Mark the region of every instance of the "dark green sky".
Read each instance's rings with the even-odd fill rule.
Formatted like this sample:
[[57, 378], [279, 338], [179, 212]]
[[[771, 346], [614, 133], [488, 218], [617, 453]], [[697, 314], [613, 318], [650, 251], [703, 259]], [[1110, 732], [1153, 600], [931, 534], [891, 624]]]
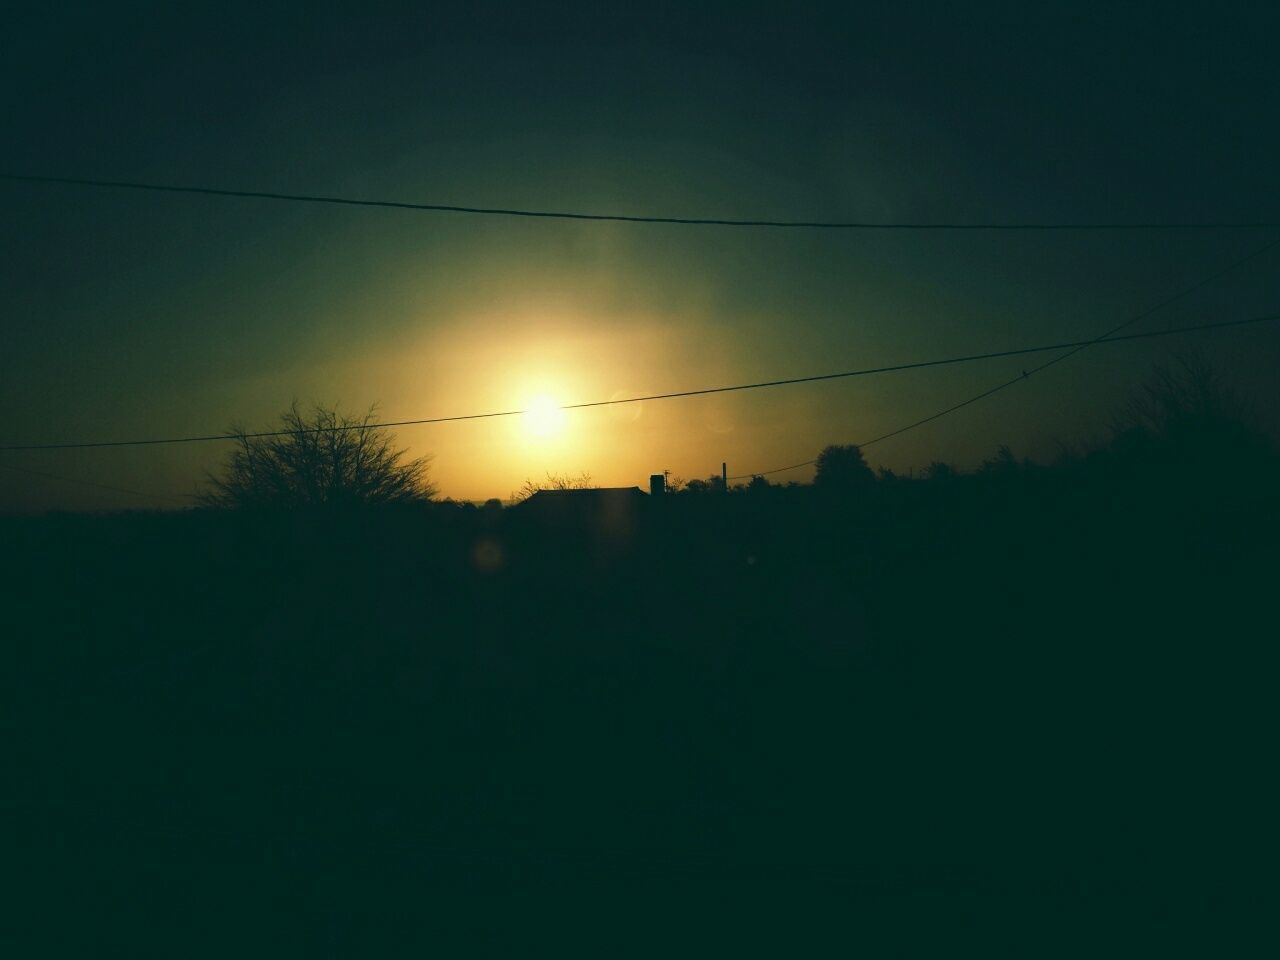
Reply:
[[[665, 215], [868, 220], [1280, 220], [1274, 173], [1280, 93], [1265, 5], [1132, 10], [1070, 4], [972, 5], [968, 13], [893, 3], [891, 13], [751, 12], [741, 4], [536, 10], [491, 4], [464, 14], [365, 5], [354, 18], [311, 3], [304, 12], [262, 3], [210, 13], [100, 5], [9, 15], [1, 44], [6, 171], [417, 201]], [[16, 443], [219, 431], [235, 419], [265, 427], [295, 395], [362, 407], [376, 400], [393, 420], [519, 406], [539, 392], [566, 402], [813, 373], [1094, 335], [1268, 241], [1266, 232], [998, 234], [785, 232], [516, 220], [1, 183], [0, 438]], [[502, 496], [544, 470], [589, 471], [600, 484], [634, 484], [663, 467], [687, 476], [762, 470], [812, 457], [824, 443], [862, 441], [954, 402], [1030, 365], [1012, 361], [573, 415], [561, 437], [536, 441], [511, 422], [408, 428], [399, 437], [415, 454], [433, 453], [441, 492], [463, 498]], [[1092, 350], [999, 397], [868, 450], [870, 461], [902, 469], [943, 458], [970, 467], [1002, 442], [1035, 457], [1103, 428], [1110, 403], [1176, 345], [1174, 339]], [[190, 492], [220, 453], [214, 446], [1, 455], [1, 463], [155, 492]], [[1280, 254], [1272, 254], [1144, 322], [1142, 328], [1248, 316], [1280, 309]], [[1261, 328], [1197, 338], [1257, 399], [1274, 430], [1280, 333]], [[0, 508], [116, 507], [147, 501], [0, 470]]]

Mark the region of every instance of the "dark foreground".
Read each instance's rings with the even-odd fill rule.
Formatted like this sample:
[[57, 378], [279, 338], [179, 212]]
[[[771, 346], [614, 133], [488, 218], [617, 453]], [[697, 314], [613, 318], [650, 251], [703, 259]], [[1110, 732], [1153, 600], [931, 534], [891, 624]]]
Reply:
[[1234, 463], [1178, 455], [1114, 457], [825, 495], [808, 488], [665, 499], [629, 517], [567, 521], [451, 507], [357, 514], [51, 516], [4, 521], [6, 789], [15, 887], [4, 934], [30, 955], [415, 954], [446, 942], [520, 949], [546, 936], [599, 953], [860, 950], [898, 954], [1141, 955], [1170, 950], [1236, 956], [1257, 938], [1249, 919], [1276, 894], [1271, 838], [1276, 691], [1275, 575], [1280, 473], [1270, 455]]

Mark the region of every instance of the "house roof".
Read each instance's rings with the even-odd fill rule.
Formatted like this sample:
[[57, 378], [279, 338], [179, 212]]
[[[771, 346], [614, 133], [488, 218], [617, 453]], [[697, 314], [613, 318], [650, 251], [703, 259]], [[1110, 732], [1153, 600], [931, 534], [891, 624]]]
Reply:
[[570, 490], [543, 490], [535, 493], [516, 507], [517, 514], [533, 522], [576, 528], [586, 527], [605, 537], [627, 537], [644, 514], [648, 513], [648, 504], [651, 498], [638, 487], [594, 488]]
[[648, 496], [637, 486], [630, 487], [569, 489], [561, 490], [539, 490], [522, 502], [521, 506], [537, 503], [596, 503], [632, 500]]

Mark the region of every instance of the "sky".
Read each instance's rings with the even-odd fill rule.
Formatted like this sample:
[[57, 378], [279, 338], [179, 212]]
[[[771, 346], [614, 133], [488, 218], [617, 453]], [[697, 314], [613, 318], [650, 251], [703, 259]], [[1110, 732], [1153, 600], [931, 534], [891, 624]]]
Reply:
[[[0, 46], [4, 173], [122, 180], [418, 202], [666, 216], [882, 221], [1280, 221], [1274, 181], [1280, 91], [1265, 7], [1053, 4], [729, 5], [363, 5], [353, 14], [330, 4], [94, 5], [9, 13]], [[295, 398], [401, 420], [598, 400], [823, 373], [1095, 336], [1279, 237], [1275, 230], [1020, 233], [802, 231], [517, 219], [0, 182], [0, 442], [12, 444], [156, 437], [270, 427]], [[589, 473], [598, 486], [645, 485], [650, 473], [746, 475], [813, 458], [826, 443], [861, 443], [1010, 378], [1035, 360], [1019, 357], [907, 373], [569, 412], [557, 431], [514, 418], [398, 428], [397, 441], [413, 456], [429, 456], [439, 493], [459, 499], [502, 497], [546, 473]], [[1094, 348], [983, 402], [865, 450], [870, 463], [904, 472], [941, 460], [969, 469], [1007, 443], [1019, 457], [1051, 458], [1059, 444], [1101, 435], [1114, 404], [1171, 352], [1195, 343], [1256, 400], [1266, 429], [1280, 428], [1280, 332], [1276, 325]], [[0, 510], [113, 509], [181, 504], [110, 489], [181, 498], [196, 491], [228, 450], [216, 443], [73, 451], [0, 452]], [[1134, 330], [1251, 317], [1280, 310], [1280, 249], [1144, 319]], [[811, 467], [775, 479], [809, 481]]]

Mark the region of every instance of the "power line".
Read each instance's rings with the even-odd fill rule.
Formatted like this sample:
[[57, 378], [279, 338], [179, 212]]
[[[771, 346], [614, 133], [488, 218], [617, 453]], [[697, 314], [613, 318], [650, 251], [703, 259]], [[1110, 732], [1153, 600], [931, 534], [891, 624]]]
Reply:
[[[1280, 320], [1280, 312], [1248, 319], [1193, 325], [1170, 329], [1079, 341], [1073, 341], [883, 366], [842, 372], [681, 391], [626, 398], [561, 405], [559, 410], [576, 410], [650, 401], [716, 394], [872, 375], [1058, 350], [1074, 347], [1160, 337], [1199, 331], [1225, 329]], [[531, 410], [512, 410], [364, 424], [360, 423], [328, 427], [161, 438], [108, 441], [70, 442], [0, 446], [0, 452], [15, 451], [120, 447], [253, 439], [321, 433], [335, 433], [356, 430], [410, 426], [525, 415]]]
[[95, 488], [155, 500], [164, 500], [176, 502], [187, 502], [195, 497], [191, 495], [173, 495], [152, 493], [59, 475], [31, 469], [11, 464], [0, 463], [0, 469], [4, 469], [72, 484]]
[[[1163, 299], [1144, 311], [1111, 328], [1092, 340], [1075, 345], [1066, 352], [1012, 378], [926, 417], [858, 444], [858, 448], [864, 448], [909, 431], [950, 414], [1025, 380], [1097, 343], [1102, 342], [1172, 303], [1189, 295], [1243, 266], [1280, 245], [1280, 240], [1275, 240], [1257, 249], [1191, 285]], [[786, 472], [815, 464], [815, 459], [752, 474], [738, 475], [727, 479], [735, 480]], [[1133, 339], [1133, 337], [1114, 337], [1114, 339]]]
[[0, 179], [13, 182], [58, 184], [145, 191], [270, 200], [510, 217], [702, 226], [853, 230], [1033, 231], [1215, 230], [1226, 229], [1264, 229], [1280, 227], [1280, 221], [1085, 222], [888, 222], [746, 219], [608, 214], [362, 199], [330, 196], [213, 188], [198, 186], [0, 173]]

